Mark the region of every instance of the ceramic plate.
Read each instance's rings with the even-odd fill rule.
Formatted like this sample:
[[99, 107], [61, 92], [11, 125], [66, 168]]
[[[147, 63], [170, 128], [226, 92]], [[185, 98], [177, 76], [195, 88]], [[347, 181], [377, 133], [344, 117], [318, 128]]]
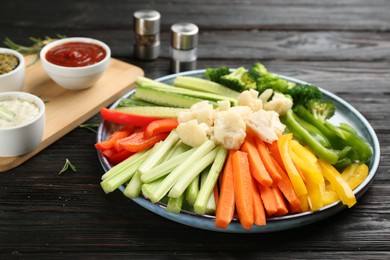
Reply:
[[[340, 201], [326, 206], [315, 212], [307, 212], [279, 217], [268, 218], [265, 226], [254, 226], [249, 230], [244, 229], [239, 222], [234, 220], [226, 229], [220, 229], [214, 225], [214, 217], [209, 215], [200, 215], [187, 211], [183, 211], [179, 214], [170, 213], [165, 210], [165, 205], [161, 204], [154, 204], [142, 197], [140, 197], [132, 200], [141, 206], [167, 219], [196, 228], [220, 232], [239, 233], [262, 233], [273, 232], [295, 228], [316, 222], [326, 218], [346, 208]], [[365, 193], [372, 181], [376, 173], [379, 164], [380, 150], [378, 139], [373, 129], [366, 119], [353, 107], [345, 101], [337, 96], [325, 90], [320, 88], [323, 93], [324, 99], [332, 101], [336, 104], [336, 113], [330, 121], [336, 124], [340, 122], [346, 122], [358, 130], [359, 134], [365, 138], [373, 148], [373, 156], [369, 163], [369, 173], [365, 181], [354, 190], [357, 200]], [[179, 75], [191, 76], [204, 78], [204, 70], [196, 70], [177, 74], [173, 74], [160, 78], [156, 80], [168, 84], [172, 84], [173, 80]], [[97, 137], [97, 142], [105, 140], [111, 132], [110, 123], [102, 121], [99, 127]], [[108, 171], [112, 166], [104, 157], [100, 152], [97, 152], [104, 171]], [[278, 75], [289, 81], [304, 84], [308, 83], [289, 77]], [[121, 98], [129, 97], [134, 91], [130, 91]], [[116, 107], [120, 100], [117, 100], [110, 108]], [[122, 186], [119, 189], [123, 192], [126, 187]]]

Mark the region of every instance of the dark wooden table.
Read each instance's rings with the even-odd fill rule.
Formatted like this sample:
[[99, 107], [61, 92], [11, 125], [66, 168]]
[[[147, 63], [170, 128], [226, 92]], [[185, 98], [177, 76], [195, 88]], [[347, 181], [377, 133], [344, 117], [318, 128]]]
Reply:
[[[103, 171], [94, 148], [95, 134], [83, 128], [77, 128], [19, 167], [0, 174], [0, 258], [30, 259], [35, 258], [100, 259], [133, 258], [194, 259], [222, 257], [226, 259], [243, 258], [286, 259], [384, 259], [390, 257], [390, 126], [390, 1], [383, 0], [279, 1], [225, 1], [219, 0], [151, 1], [99, 0], [43, 1], [0, 0], [0, 40], [8, 37], [19, 43], [29, 45], [29, 36], [40, 37], [57, 35], [94, 37], [106, 42], [112, 49], [114, 57], [143, 68], [147, 77], [156, 78], [169, 73], [169, 29], [171, 24], [181, 21], [193, 22], [200, 27], [198, 68], [227, 65], [231, 67], [248, 66], [257, 61], [263, 62], [271, 71], [308, 81], [336, 94], [347, 101], [361, 112], [373, 126], [381, 143], [381, 162], [375, 178], [369, 189], [353, 208], [341, 212], [320, 222], [296, 229], [266, 234], [228, 234], [201, 230], [175, 223], [146, 210], [123, 196], [119, 191], [105, 196], [99, 184]], [[155, 62], [143, 62], [133, 58], [132, 15], [134, 11], [147, 8], [158, 10], [162, 15], [162, 53]], [[76, 166], [77, 172], [68, 171], [62, 175], [58, 174], [67, 157]], [[87, 122], [99, 120], [97, 115]]]

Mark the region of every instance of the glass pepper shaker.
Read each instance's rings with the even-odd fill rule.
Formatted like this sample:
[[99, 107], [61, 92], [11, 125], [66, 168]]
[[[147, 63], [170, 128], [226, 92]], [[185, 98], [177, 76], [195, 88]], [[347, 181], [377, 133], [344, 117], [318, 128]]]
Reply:
[[139, 10], [134, 13], [134, 24], [135, 38], [134, 53], [135, 57], [142, 60], [153, 60], [159, 57], [160, 51], [160, 20], [161, 16], [159, 12], [154, 10]]
[[176, 23], [171, 26], [171, 46], [170, 50], [171, 54], [171, 71], [175, 73], [183, 71], [194, 70], [196, 67], [197, 53], [198, 39], [198, 35], [199, 29], [195, 24], [189, 23]]

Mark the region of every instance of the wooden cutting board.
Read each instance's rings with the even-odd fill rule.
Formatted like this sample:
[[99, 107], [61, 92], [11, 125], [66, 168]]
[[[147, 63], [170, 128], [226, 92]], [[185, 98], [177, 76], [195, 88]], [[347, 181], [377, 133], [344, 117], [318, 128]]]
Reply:
[[[33, 151], [21, 156], [13, 157], [0, 157], [0, 173], [9, 170], [21, 164], [32, 157], [63, 136], [90, 118], [98, 113], [100, 108], [108, 106], [133, 88], [137, 77], [144, 74], [142, 69], [133, 65], [114, 59], [111, 59], [110, 64], [107, 69], [97, 83], [89, 89], [81, 90], [67, 90], [59, 86], [49, 78], [39, 61], [26, 69], [26, 77], [23, 91], [39, 96], [45, 102], [46, 110], [46, 124], [43, 139], [39, 146]], [[27, 65], [34, 57], [29, 56], [25, 58]]]

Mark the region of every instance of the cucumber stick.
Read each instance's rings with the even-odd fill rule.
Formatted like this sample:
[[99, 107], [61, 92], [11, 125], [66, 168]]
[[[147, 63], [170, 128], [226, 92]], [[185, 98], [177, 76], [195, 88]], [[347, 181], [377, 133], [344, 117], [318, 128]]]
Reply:
[[134, 114], [138, 115], [154, 117], [163, 118], [177, 118], [179, 113], [188, 110], [185, 108], [170, 107], [158, 106], [134, 106], [130, 107], [117, 107], [113, 109], [124, 113]]
[[167, 106], [183, 108], [190, 108], [194, 104], [202, 101], [202, 99], [183, 95], [181, 94], [174, 93], [147, 87], [141, 86], [137, 86], [134, 94], [136, 98], [149, 102], [155, 103], [155, 104], [163, 106]]
[[[152, 84], [146, 83], [147, 84], [140, 85], [141, 87], [154, 89], [171, 93], [179, 94], [185, 96], [197, 98], [204, 100], [215, 101], [225, 100], [229, 100], [232, 104], [233, 105], [237, 103], [237, 98], [230, 97], [225, 95], [221, 95], [203, 91], [192, 90], [173, 86], [160, 86]], [[136, 91], [137, 89], [139, 86], [137, 86]]]
[[240, 93], [222, 85], [218, 83], [208, 80], [200, 78], [193, 77], [187, 76], [177, 76], [172, 84], [176, 87], [177, 87], [194, 90], [199, 91], [207, 92], [216, 94], [233, 98], [237, 99], [240, 94]]

